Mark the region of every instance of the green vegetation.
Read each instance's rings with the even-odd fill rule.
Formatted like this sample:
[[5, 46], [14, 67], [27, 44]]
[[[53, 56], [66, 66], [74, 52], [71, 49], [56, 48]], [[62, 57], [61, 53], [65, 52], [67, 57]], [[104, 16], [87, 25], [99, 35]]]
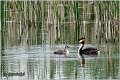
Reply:
[[[82, 36], [89, 37], [87, 38], [91, 40], [94, 39], [98, 40], [96, 42], [102, 43], [105, 42], [118, 42], [118, 33], [119, 27], [118, 23], [119, 13], [119, 2], [117, 1], [98, 1], [94, 2], [90, 1], [2, 1], [1, 10], [2, 16], [1, 14], [2, 22], [2, 35], [5, 37], [1, 38], [6, 42], [1, 43], [5, 45], [9, 44], [9, 46], [25, 44], [27, 45], [52, 44], [52, 45], [56, 43], [59, 44], [63, 43], [66, 44], [77, 44], [78, 39]], [[90, 34], [92, 35], [87, 35]]]

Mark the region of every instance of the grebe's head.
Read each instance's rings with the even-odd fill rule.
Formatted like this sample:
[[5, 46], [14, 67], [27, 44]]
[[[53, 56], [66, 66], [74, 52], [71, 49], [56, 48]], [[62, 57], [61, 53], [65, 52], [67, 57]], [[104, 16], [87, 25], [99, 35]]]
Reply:
[[71, 48], [67, 45], [65, 45], [65, 48]]
[[79, 39], [79, 43], [84, 44], [85, 42], [85, 37], [82, 37]]

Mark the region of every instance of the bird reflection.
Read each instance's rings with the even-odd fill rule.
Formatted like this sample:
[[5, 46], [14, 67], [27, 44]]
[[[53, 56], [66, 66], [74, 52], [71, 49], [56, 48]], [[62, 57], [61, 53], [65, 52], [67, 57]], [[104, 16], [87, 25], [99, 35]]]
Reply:
[[82, 67], [84, 67], [85, 63], [85, 59], [83, 55], [79, 55], [81, 56], [80, 65]]
[[[80, 66], [83, 67], [85, 66], [85, 58], [83, 54], [81, 54], [80, 57]], [[95, 54], [89, 54], [88, 57], [97, 57], [97, 55]]]

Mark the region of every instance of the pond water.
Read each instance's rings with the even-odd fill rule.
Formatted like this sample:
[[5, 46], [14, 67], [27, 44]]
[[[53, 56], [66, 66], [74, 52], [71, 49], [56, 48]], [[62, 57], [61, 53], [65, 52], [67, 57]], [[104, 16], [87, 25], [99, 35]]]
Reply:
[[[54, 50], [58, 49], [59, 48], [64, 48], [65, 44], [60, 44], [62, 45], [51, 45], [35, 45], [29, 46], [29, 47], [25, 45], [21, 46], [16, 46], [10, 47], [2, 51], [3, 55], [4, 54], [1, 58], [1, 75], [3, 80], [28, 80], [26, 79], [31, 80], [90, 80], [103, 79], [107, 80], [114, 79], [119, 79], [119, 57], [118, 44], [116, 47], [116, 44], [105, 44], [107, 45], [102, 44], [98, 46], [95, 47], [98, 47], [100, 50], [100, 54], [96, 56], [92, 57], [88, 56], [85, 56], [85, 65], [84, 63], [81, 67], [81, 58], [78, 57], [78, 53], [77, 50], [79, 46], [78, 44], [72, 45], [67, 44], [71, 47], [68, 49], [70, 53], [71, 54], [67, 57], [62, 56], [64, 55], [57, 55], [53, 54]], [[87, 44], [85, 45], [89, 46], [91, 45]]]

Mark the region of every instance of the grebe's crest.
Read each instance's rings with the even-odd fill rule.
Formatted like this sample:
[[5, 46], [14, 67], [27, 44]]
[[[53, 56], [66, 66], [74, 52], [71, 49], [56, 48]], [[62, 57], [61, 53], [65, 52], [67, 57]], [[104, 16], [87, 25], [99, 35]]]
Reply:
[[79, 42], [84, 44], [85, 42], [85, 37], [81, 37], [79, 40]]

